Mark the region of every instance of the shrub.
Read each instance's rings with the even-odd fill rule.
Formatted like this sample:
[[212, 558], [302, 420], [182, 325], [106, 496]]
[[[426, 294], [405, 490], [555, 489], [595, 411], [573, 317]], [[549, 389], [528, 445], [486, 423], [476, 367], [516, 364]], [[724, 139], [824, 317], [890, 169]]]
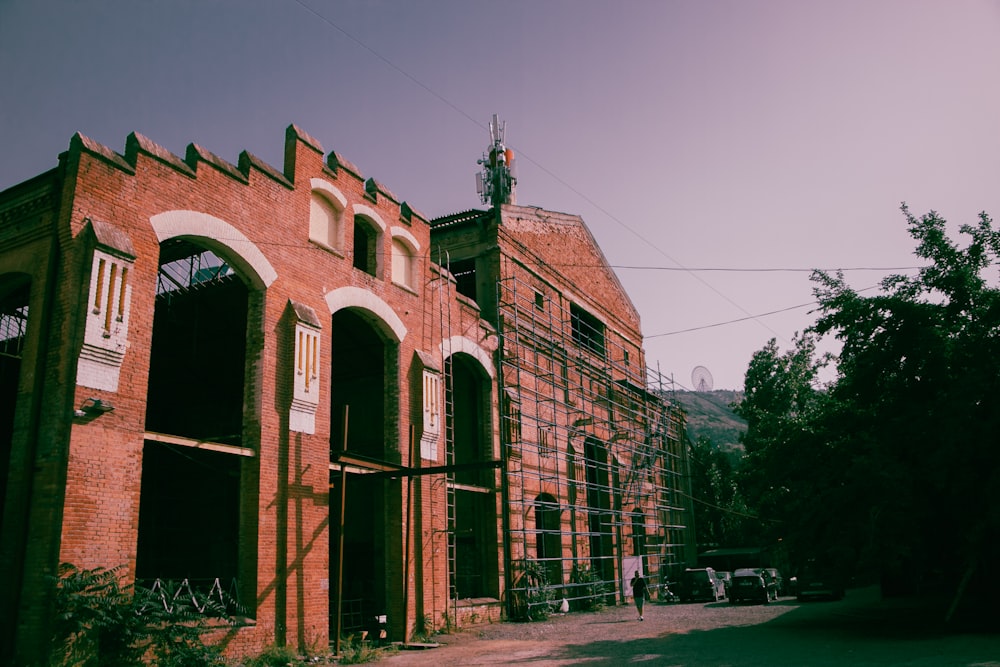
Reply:
[[517, 564], [520, 573], [515, 582], [514, 590], [512, 591], [513, 601], [511, 608], [511, 615], [514, 620], [526, 620], [530, 621], [545, 620], [549, 616], [555, 595], [554, 591], [548, 583], [544, 567], [537, 562], [526, 558]]
[[606, 586], [602, 578], [590, 568], [574, 564], [569, 577], [579, 598], [574, 603], [580, 610], [591, 611], [602, 609], [605, 605]]
[[176, 599], [168, 612], [159, 596], [148, 590], [121, 582], [123, 566], [110, 569], [100, 568], [85, 570], [70, 564], [62, 564], [56, 582], [56, 612], [50, 663], [51, 667], [131, 667], [144, 662], [147, 658], [162, 667], [196, 667], [224, 665], [216, 648], [205, 646], [201, 639], [205, 618], [198, 606], [224, 618], [226, 612], [210, 600], [198, 600], [193, 593], [189, 599]]

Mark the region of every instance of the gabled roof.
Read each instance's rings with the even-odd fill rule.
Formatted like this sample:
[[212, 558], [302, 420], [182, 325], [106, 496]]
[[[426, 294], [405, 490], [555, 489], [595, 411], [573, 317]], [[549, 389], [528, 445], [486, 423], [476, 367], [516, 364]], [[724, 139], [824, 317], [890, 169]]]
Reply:
[[572, 295], [583, 301], [578, 305], [596, 307], [603, 311], [615, 313], [625, 323], [634, 327], [637, 333], [641, 333], [638, 312], [581, 216], [531, 207], [504, 205], [501, 209], [501, 233], [516, 241], [525, 253], [537, 258], [539, 266], [530, 267], [534, 270], [559, 274], [570, 287]]

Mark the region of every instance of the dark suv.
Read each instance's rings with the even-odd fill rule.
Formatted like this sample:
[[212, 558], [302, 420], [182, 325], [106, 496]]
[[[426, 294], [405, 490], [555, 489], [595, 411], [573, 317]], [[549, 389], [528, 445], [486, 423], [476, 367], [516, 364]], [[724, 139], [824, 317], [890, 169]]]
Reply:
[[716, 576], [715, 571], [711, 568], [702, 568], [694, 569], [688, 568], [682, 574], [680, 582], [679, 595], [681, 602], [688, 602], [698, 600], [717, 601], [726, 597], [724, 582]]
[[729, 601], [733, 604], [743, 601], [759, 602], [765, 604], [777, 599], [777, 584], [766, 571], [758, 568], [737, 569], [733, 574], [729, 594]]

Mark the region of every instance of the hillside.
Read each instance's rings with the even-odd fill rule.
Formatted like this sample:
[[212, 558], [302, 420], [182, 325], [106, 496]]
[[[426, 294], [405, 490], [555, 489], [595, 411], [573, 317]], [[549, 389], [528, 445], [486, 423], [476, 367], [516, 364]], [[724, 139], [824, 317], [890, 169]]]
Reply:
[[711, 441], [716, 448], [725, 451], [742, 451], [743, 446], [740, 442], [740, 435], [746, 431], [746, 422], [734, 413], [730, 405], [742, 400], [743, 392], [730, 390], [716, 390], [707, 392], [676, 391], [672, 395], [682, 406], [687, 414], [687, 436], [693, 441], [703, 437]]

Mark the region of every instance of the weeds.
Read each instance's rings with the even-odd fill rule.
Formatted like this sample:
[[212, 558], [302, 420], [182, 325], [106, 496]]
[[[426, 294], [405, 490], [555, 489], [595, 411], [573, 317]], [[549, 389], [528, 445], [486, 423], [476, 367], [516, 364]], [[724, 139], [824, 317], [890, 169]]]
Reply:
[[341, 652], [338, 660], [338, 664], [361, 664], [376, 661], [386, 653], [386, 649], [380, 649], [372, 646], [370, 642], [353, 635], [341, 642]]
[[411, 637], [411, 641], [420, 643], [429, 641], [436, 632], [433, 626], [432, 618], [430, 614], [425, 614], [418, 619]]
[[288, 647], [274, 646], [270, 646], [262, 653], [252, 658], [246, 659], [243, 663], [243, 667], [285, 667], [302, 664], [298, 653]]

